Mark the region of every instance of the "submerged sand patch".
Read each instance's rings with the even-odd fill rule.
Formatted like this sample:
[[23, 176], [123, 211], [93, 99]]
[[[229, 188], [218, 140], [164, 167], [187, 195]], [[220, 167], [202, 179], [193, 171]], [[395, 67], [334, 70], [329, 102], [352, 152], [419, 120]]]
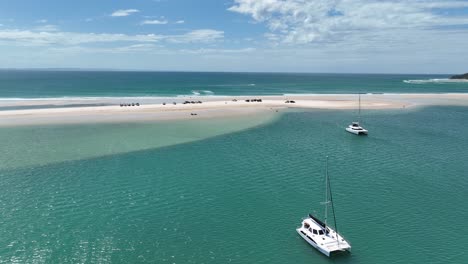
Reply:
[[60, 162], [86, 159], [131, 152], [164, 147], [201, 140], [212, 137], [244, 130], [272, 122], [277, 119], [280, 115], [269, 113], [263, 113], [251, 117], [241, 116], [226, 118], [220, 118], [189, 120], [163, 121], [155, 122], [86, 124], [18, 126], [0, 128], [0, 137], [2, 144], [0, 159], [0, 169], [12, 169], [22, 167], [45, 165]]

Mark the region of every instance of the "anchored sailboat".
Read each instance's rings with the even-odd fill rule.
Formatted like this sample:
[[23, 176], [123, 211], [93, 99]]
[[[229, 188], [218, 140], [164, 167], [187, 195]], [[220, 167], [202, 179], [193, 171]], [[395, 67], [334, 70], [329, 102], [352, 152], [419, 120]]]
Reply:
[[359, 92], [359, 104], [358, 121], [356, 122], [352, 122], [352, 124], [347, 127], [346, 130], [347, 131], [354, 134], [359, 135], [366, 135], [368, 134], [368, 130], [364, 129], [361, 125], [360, 127], [361, 111], [361, 96]]
[[[325, 204], [325, 217], [323, 222], [315, 216], [311, 214], [302, 221], [302, 225], [296, 229], [299, 235], [312, 246], [324, 254], [329, 257], [332, 252], [350, 251], [351, 247], [349, 243], [338, 233], [332, 195], [330, 182], [328, 174], [328, 158], [327, 156], [325, 178], [326, 192], [324, 206]], [[335, 230], [330, 227], [327, 222], [328, 212], [328, 207], [331, 205], [332, 210]]]

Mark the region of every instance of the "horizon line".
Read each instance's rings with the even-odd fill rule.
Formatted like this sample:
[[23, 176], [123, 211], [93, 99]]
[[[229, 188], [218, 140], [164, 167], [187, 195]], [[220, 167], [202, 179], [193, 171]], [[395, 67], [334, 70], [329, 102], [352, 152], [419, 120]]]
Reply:
[[56, 67], [58, 68], [52, 67], [36, 67], [34, 68], [0, 68], [0, 71], [71, 71], [94, 72], [140, 72], [183, 73], [246, 73], [269, 74], [354, 74], [389, 75], [455, 75], [461, 73], [408, 73], [386, 72], [310, 72], [302, 71], [304, 72], [292, 71], [207, 71], [185, 70], [161, 70], [139, 69], [127, 69], [105, 68], [92, 68]]

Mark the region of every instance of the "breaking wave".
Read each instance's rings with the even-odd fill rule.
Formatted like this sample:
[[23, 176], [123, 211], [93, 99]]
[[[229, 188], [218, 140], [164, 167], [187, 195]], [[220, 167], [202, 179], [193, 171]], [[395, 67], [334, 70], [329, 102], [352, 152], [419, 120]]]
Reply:
[[404, 83], [414, 84], [418, 84], [435, 83], [468, 83], [468, 80], [462, 79], [423, 79], [421, 80], [403, 80]]
[[214, 95], [214, 92], [213, 92], [209, 90], [193, 90], [191, 91], [192, 95], [199, 96], [209, 96]]
[[246, 83], [242, 84], [223, 84], [207, 85], [210, 87], [243, 87], [256, 86], [256, 84], [255, 83], [251, 83], [245, 84]]

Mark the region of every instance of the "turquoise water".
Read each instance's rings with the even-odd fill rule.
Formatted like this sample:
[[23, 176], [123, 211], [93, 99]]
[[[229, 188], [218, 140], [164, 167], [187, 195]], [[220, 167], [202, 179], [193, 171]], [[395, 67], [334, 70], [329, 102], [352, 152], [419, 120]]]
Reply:
[[[0, 169], [0, 263], [283, 263], [467, 263], [467, 201], [468, 141], [468, 109], [460, 107], [433, 107], [418, 110], [366, 111], [363, 117], [371, 135], [367, 137], [357, 137], [346, 133], [343, 128], [356, 113], [333, 111], [294, 112], [283, 114], [279, 120], [250, 129], [177, 145], [41, 165]], [[322, 213], [324, 158], [328, 154], [339, 230], [353, 245], [353, 254], [328, 259], [306, 244], [294, 230], [309, 212]], [[71, 137], [70, 130], [56, 131], [58, 137]], [[2, 160], [11, 154], [2, 149]], [[16, 144], [27, 144], [20, 138], [15, 138]], [[14, 153], [34, 157], [35, 153]], [[148, 130], [134, 124], [134, 129]], [[9, 139], [4, 133], [0, 142]], [[96, 148], [102, 147], [97, 140]]]
[[468, 92], [468, 82], [462, 83], [448, 83], [430, 79], [441, 79], [449, 77], [448, 75], [407, 75], [373, 74], [322, 74], [278, 73], [207, 73], [185, 72], [103, 72], [81, 71], [30, 71], [0, 70], [0, 98], [89, 97], [152, 96], [205, 95], [273, 95], [323, 93], [425, 93]]
[[104, 125], [98, 124], [50, 125], [24, 127], [20, 126], [0, 129], [0, 138], [3, 139], [1, 148], [4, 155], [0, 163], [0, 169], [44, 165], [51, 163], [84, 159], [155, 148], [190, 142], [228, 133], [244, 130], [265, 123], [274, 121], [279, 116], [272, 112], [262, 112], [254, 116], [248, 117], [229, 117], [225, 118], [151, 122], [117, 123]]

